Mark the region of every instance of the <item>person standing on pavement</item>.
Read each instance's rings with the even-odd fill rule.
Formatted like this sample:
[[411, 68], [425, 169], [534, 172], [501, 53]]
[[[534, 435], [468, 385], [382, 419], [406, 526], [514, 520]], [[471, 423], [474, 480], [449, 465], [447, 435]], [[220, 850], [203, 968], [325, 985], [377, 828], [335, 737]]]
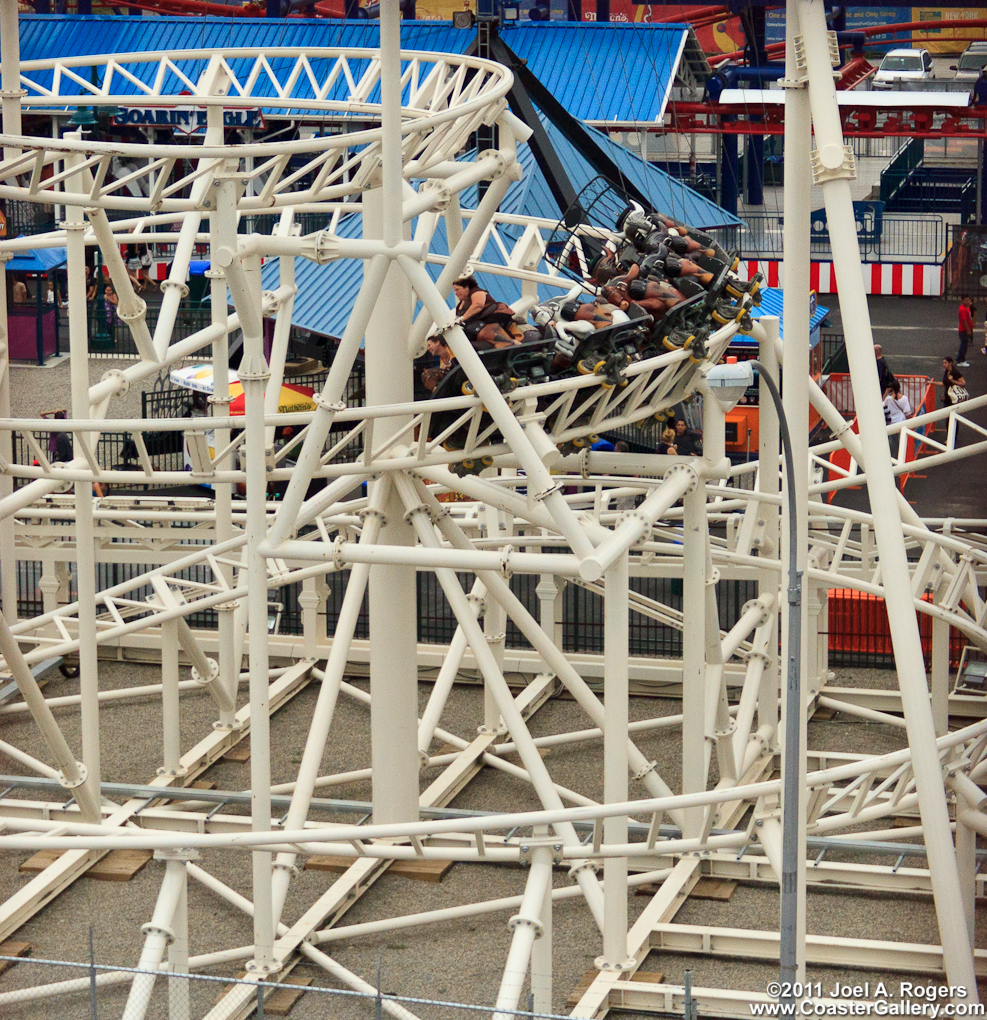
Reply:
[[881, 344], [874, 344], [874, 350], [881, 391], [883, 395], [895, 380], [895, 376], [888, 365], [886, 360], [883, 356], [883, 350]]
[[975, 307], [971, 298], [967, 296], [962, 296], [958, 313], [958, 326], [959, 344], [958, 353], [955, 360], [957, 367], [969, 367], [966, 357], [968, 348], [973, 338], [975, 313]]

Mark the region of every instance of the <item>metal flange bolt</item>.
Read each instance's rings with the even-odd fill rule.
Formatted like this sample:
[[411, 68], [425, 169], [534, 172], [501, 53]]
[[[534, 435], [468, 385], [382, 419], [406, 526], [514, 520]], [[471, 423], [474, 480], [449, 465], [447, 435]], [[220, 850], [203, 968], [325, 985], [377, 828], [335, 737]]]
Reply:
[[619, 962], [611, 963], [601, 956], [594, 959], [594, 965], [598, 970], [611, 973], [622, 973], [633, 969], [637, 964], [636, 958], [631, 957]]
[[218, 678], [220, 671], [219, 664], [213, 659], [208, 657], [209, 668], [209, 672], [207, 676], [203, 677], [194, 666], [191, 668], [190, 675], [191, 679], [198, 684], [205, 686], [211, 683]]
[[75, 762], [79, 775], [76, 780], [71, 780], [67, 779], [63, 772], [59, 772], [59, 782], [62, 787], [70, 790], [79, 788], [88, 780], [88, 769], [82, 762]]
[[520, 927], [525, 926], [534, 929], [534, 940], [542, 938], [544, 934], [544, 926], [539, 920], [521, 915], [513, 915], [508, 922], [508, 930], [513, 931]]
[[156, 935], [162, 935], [169, 946], [174, 943], [176, 937], [174, 931], [170, 928], [164, 925], [157, 925], [152, 922], [148, 922], [141, 926], [141, 931], [145, 936]]

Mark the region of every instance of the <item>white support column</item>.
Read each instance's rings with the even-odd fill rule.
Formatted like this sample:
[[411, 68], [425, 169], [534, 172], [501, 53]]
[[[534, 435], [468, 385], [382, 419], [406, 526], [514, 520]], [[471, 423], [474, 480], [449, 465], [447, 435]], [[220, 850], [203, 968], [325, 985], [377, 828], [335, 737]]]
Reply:
[[[545, 1013], [553, 1012], [552, 992], [553, 982], [552, 925], [553, 911], [552, 883], [550, 879], [546, 886], [541, 911], [538, 916], [541, 926], [541, 937], [536, 939], [532, 947], [530, 969], [530, 986], [532, 998], [532, 1008], [534, 1012]], [[534, 826], [533, 837], [537, 840], [549, 841], [551, 835], [550, 826]], [[547, 845], [536, 848], [533, 859], [541, 860], [544, 856], [551, 865], [552, 849]]]
[[[87, 783], [94, 799], [99, 803], [101, 778], [97, 648], [96, 641], [96, 568], [92, 486], [87, 481], [74, 484], [75, 504], [77, 582], [81, 711], [82, 759], [88, 771]], [[67, 258], [66, 270], [68, 283], [71, 404], [71, 417], [82, 420], [90, 419], [88, 342], [83, 211], [79, 206], [67, 206], [65, 223]], [[94, 434], [75, 433], [73, 455], [77, 459], [82, 456], [81, 445], [95, 444]], [[76, 190], [82, 189], [82, 174], [76, 173], [70, 179], [70, 187]], [[74, 154], [66, 160], [67, 165], [78, 165], [82, 158], [81, 154]], [[77, 132], [70, 137], [81, 141], [83, 133]]]
[[[271, 823], [269, 652], [268, 648], [267, 561], [260, 548], [266, 536], [267, 454], [264, 421], [264, 393], [269, 374], [263, 351], [263, 331], [256, 255], [247, 256], [241, 264], [236, 254], [235, 216], [238, 191], [236, 183], [228, 178], [219, 181], [215, 193], [216, 232], [219, 242], [212, 255], [224, 270], [243, 331], [244, 352], [239, 375], [245, 397], [247, 578], [248, 582], [247, 631], [251, 717], [251, 820], [254, 831], [269, 831]], [[272, 885], [272, 854], [265, 850], [252, 851], [254, 919], [254, 957], [246, 966], [252, 974], [263, 976], [276, 969], [273, 952], [274, 932]]]
[[[222, 334], [212, 343], [214, 392], [208, 399], [212, 416], [221, 418], [227, 417], [231, 400], [229, 389], [229, 334], [224, 330], [228, 317], [228, 303], [225, 273], [213, 258], [206, 273], [210, 283], [210, 318], [213, 325], [224, 327]], [[218, 620], [220, 683], [235, 703], [237, 698], [242, 656], [236, 655], [237, 643], [235, 635], [237, 602], [223, 604], [218, 610]], [[232, 483], [214, 482], [214, 493], [216, 516], [216, 542], [222, 543], [234, 538], [235, 531], [232, 520]], [[213, 215], [210, 219], [210, 250], [218, 251], [222, 243], [219, 216]], [[214, 432], [214, 453], [227, 448], [231, 439], [231, 429], [218, 427]], [[234, 725], [234, 713], [220, 711], [220, 726], [232, 729]], [[221, 563], [217, 566], [227, 583], [232, 584], [234, 571], [228, 564]]]
[[[7, 620], [12, 624], [17, 623], [17, 562], [15, 550], [15, 521], [12, 515], [0, 516], [0, 562], [3, 566], [0, 570], [0, 605]], [[3, 251], [0, 255], [0, 266], [3, 270], [0, 280], [0, 417], [7, 418], [11, 417], [11, 405], [9, 343], [7, 308], [6, 263], [12, 258], [9, 253]], [[13, 461], [12, 432], [4, 430], [0, 432], [0, 459], [9, 462]], [[13, 494], [13, 477], [0, 473], [0, 504]], [[8, 18], [8, 9], [12, 11], [16, 27], [17, 7], [15, 0], [0, 0], [0, 11]], [[7, 119], [6, 106], [8, 100], [4, 98], [4, 123]], [[8, 81], [5, 65], [3, 81]], [[16, 106], [19, 114], [19, 99]]]
[[[705, 789], [705, 615], [706, 546], [708, 539], [705, 487], [695, 482], [693, 488], [684, 496], [683, 531], [683, 609], [687, 618], [682, 637], [682, 686], [683, 708], [682, 739], [682, 793], [695, 793]], [[701, 831], [703, 809], [689, 808], [685, 812], [684, 836], [696, 836]]]
[[[371, 711], [371, 740], [374, 816], [376, 822], [410, 821], [418, 818], [419, 785], [417, 671], [417, 588], [415, 568], [390, 565], [373, 565], [369, 578], [370, 674], [374, 694]], [[404, 188], [401, 145], [400, 21], [397, 0], [382, 0], [380, 12], [381, 54], [382, 186], [365, 194], [363, 203], [364, 237], [382, 238], [386, 245], [395, 245], [407, 235], [402, 210]], [[366, 374], [367, 402], [376, 406], [413, 400], [412, 366], [407, 343], [412, 311], [411, 290], [407, 278], [392, 261], [382, 291], [387, 300], [378, 299], [366, 330]], [[400, 495], [392, 488], [382, 509], [385, 521], [380, 534], [381, 545], [413, 546], [415, 533], [405, 518]], [[378, 419], [374, 431], [374, 444], [381, 444], [407, 424], [406, 418]]]
[[172, 922], [174, 940], [168, 949], [168, 962], [171, 976], [168, 981], [169, 1020], [186, 1020], [191, 1017], [190, 1000], [190, 979], [183, 976], [189, 974], [188, 901], [188, 874], [187, 861], [199, 858], [196, 852], [189, 850], [181, 851], [181, 860], [169, 862], [169, 866], [174, 865], [181, 869], [181, 886]]
[[[604, 803], [622, 803], [628, 800], [628, 746], [627, 737], [629, 720], [628, 625], [629, 554], [623, 551], [605, 573], [604, 638]], [[619, 972], [634, 966], [636, 962], [627, 952], [628, 910], [628, 862], [626, 857], [607, 857], [604, 862], [604, 909], [603, 954], [596, 961], [596, 967], [609, 972]], [[628, 840], [628, 820], [626, 814], [605, 818], [603, 835], [605, 844], [626, 844]]]
[[[808, 385], [810, 366], [809, 327], [810, 291], [810, 237], [804, 226], [810, 219], [810, 172], [811, 124], [809, 99], [804, 72], [796, 56], [796, 39], [806, 28], [801, 24], [796, 0], [789, 0], [786, 10], [786, 96], [785, 153], [791, 187], [784, 189], [784, 262], [785, 282], [783, 306], [784, 362], [783, 403], [791, 437], [795, 479], [786, 479], [785, 485], [795, 488], [795, 521], [782, 508], [779, 553], [783, 566], [781, 589], [786, 592], [794, 582], [787, 571], [790, 528], [797, 529], [796, 565], [805, 604], [804, 580], [808, 546]], [[799, 721], [799, 745], [804, 751], [796, 763], [781, 762], [784, 780], [796, 785], [799, 793], [797, 924], [795, 952], [796, 975], [785, 975], [785, 980], [805, 981], [805, 918], [806, 914], [805, 873], [805, 794], [807, 722], [804, 680], [808, 673], [807, 613], [801, 614], [801, 655], [796, 665], [803, 682]], [[781, 657], [783, 681], [786, 669], [792, 668], [790, 658], [787, 598], [781, 598]]]
[[[823, 189], [847, 342], [847, 352], [867, 472], [869, 493], [904, 713], [949, 984], [967, 988], [971, 1000], [977, 999], [973, 961], [944, 792], [927, 681], [911, 590], [909, 569], [895, 482], [884, 425], [867, 301], [855, 228], [848, 170], [839, 112], [836, 101], [823, 0], [797, 0], [809, 82], [809, 93], [816, 144], [815, 174]], [[793, 421], [793, 433], [799, 433], [798, 423]]]
[[[948, 704], [949, 688], [949, 622], [933, 615], [932, 622], [931, 677], [931, 700], [936, 737], [944, 736], [948, 731], [949, 708]], [[934, 603], [938, 604], [945, 594], [944, 585], [939, 585], [933, 593]]]
[[[499, 669], [503, 670], [507, 623], [507, 614], [503, 606], [495, 600], [488, 600], [485, 605], [483, 628]], [[493, 692], [485, 684], [484, 691], [484, 717], [483, 724], [480, 728], [480, 733], [503, 733], [504, 728]], [[507, 538], [509, 533], [500, 526], [506, 523], [505, 516], [493, 506], [484, 505], [483, 514], [488, 539], [500, 536]]]
[[176, 777], [188, 771], [181, 766], [180, 725], [180, 706], [178, 638], [177, 631], [178, 619], [164, 622], [161, 629], [162, 715], [163, 747], [163, 765], [158, 771], [159, 775]]
[[[22, 134], [21, 115], [21, 97], [26, 94], [20, 87], [20, 62], [18, 12], [18, 0], [0, 0], [0, 111], [2, 115], [2, 130], [5, 135], [16, 136]], [[14, 159], [20, 155], [22, 150], [12, 147], [3, 147], [3, 160]]]

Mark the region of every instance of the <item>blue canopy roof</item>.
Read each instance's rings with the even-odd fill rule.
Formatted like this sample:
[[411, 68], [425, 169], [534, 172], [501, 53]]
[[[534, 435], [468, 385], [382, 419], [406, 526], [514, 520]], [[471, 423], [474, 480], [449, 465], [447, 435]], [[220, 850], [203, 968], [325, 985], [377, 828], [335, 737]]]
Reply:
[[6, 268], [8, 272], [44, 273], [65, 263], [67, 259], [67, 252], [65, 248], [40, 248], [17, 253], [11, 260], [6, 263]]
[[[688, 35], [686, 25], [638, 25], [549, 22], [503, 26], [500, 35], [574, 117], [594, 121], [654, 121], [661, 118]], [[96, 54], [224, 48], [323, 47], [378, 48], [379, 23], [363, 20], [178, 17], [147, 18], [122, 16], [24, 15], [20, 17], [21, 61]], [[450, 22], [402, 22], [401, 41], [406, 50], [464, 53], [475, 38], [475, 32], [453, 29]], [[204, 69], [205, 61], [178, 61], [178, 67], [191, 76]], [[308, 97], [308, 85], [303, 75], [293, 94]], [[51, 73], [30, 76], [45, 86], [51, 83]], [[128, 82], [120, 94], [139, 94], [138, 86]], [[170, 84], [176, 91], [188, 87], [174, 76]], [[84, 92], [63, 80], [62, 92]], [[342, 80], [332, 98], [344, 98]], [[246, 62], [231, 60], [234, 70]], [[266, 81], [267, 93], [273, 95], [273, 85]]]
[[[754, 318], [764, 316], [777, 316], [779, 320], [779, 335], [783, 337], [783, 289], [764, 287], [761, 291], [761, 304], [751, 311]], [[810, 332], [816, 329], [822, 322], [828, 313], [829, 309], [817, 304], [810, 317]]]

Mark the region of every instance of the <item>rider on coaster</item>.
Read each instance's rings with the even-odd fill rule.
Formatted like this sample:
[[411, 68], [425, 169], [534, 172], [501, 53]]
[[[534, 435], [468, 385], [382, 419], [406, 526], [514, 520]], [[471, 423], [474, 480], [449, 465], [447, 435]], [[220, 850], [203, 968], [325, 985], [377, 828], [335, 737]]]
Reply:
[[[513, 346], [522, 343], [520, 332], [514, 324], [514, 314], [510, 306], [493, 298], [489, 293], [479, 287], [473, 275], [456, 280], [453, 284], [453, 290], [458, 303], [455, 308], [456, 324], [462, 327], [473, 348], [479, 352]], [[453, 358], [445, 339], [440, 333], [429, 338], [427, 348], [430, 353], [439, 357], [440, 364], [437, 369], [428, 369], [423, 374], [423, 383], [431, 392], [450, 366]]]
[[483, 351], [519, 343], [520, 338], [513, 329], [513, 310], [506, 304], [495, 299], [487, 292], [479, 287], [473, 275], [457, 279], [452, 286], [457, 302], [455, 313], [474, 349]]

